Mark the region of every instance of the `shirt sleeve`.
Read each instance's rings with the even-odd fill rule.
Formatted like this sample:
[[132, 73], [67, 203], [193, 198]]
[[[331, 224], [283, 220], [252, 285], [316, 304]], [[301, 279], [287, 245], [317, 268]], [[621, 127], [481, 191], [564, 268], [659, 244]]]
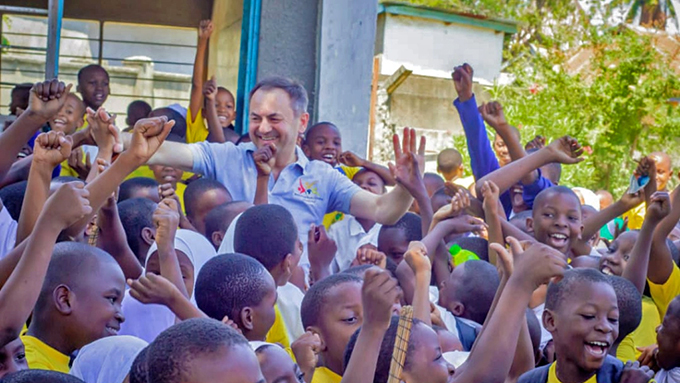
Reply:
[[328, 204], [326, 212], [327, 213], [338, 211], [348, 214], [350, 211], [351, 199], [361, 188], [355, 184], [343, 174], [332, 168], [328, 168], [327, 173], [328, 181], [326, 184], [330, 191]]
[[673, 264], [673, 270], [667, 281], [662, 284], [655, 284], [648, 280], [650, 294], [659, 311], [661, 318], [663, 318], [671, 302], [676, 296], [680, 295], [680, 270], [677, 265]]
[[225, 173], [234, 167], [235, 163], [241, 160], [242, 156], [242, 152], [231, 142], [221, 143], [216, 143], [201, 142], [188, 145], [192, 153], [193, 163], [192, 172], [201, 174], [212, 179], [218, 179], [218, 170]]
[[542, 176], [541, 170], [537, 168], [538, 176], [535, 181], [531, 184], [527, 185], [523, 185], [523, 199], [528, 208], [532, 210], [535, 197], [542, 191], [546, 189], [554, 186], [554, 184], [548, 179]]

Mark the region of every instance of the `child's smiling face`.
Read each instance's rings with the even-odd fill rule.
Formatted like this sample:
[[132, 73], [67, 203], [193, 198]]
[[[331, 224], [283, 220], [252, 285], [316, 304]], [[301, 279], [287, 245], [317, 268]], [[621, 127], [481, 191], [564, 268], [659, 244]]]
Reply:
[[535, 237], [538, 242], [546, 244], [565, 254], [570, 250], [572, 242], [580, 237], [582, 229], [581, 210], [581, 205], [579, 200], [575, 196], [566, 193], [550, 191], [545, 191], [550, 194], [535, 203], [532, 218], [527, 220], [528, 229], [533, 231]]
[[[543, 322], [545, 327], [553, 336], [558, 361], [562, 364], [569, 364], [573, 366], [565, 366], [562, 371], [578, 371], [585, 375], [593, 373], [601, 367], [608, 353], [618, 336], [619, 330], [618, 320], [619, 316], [616, 293], [610, 284], [600, 282], [577, 283], [555, 310], [545, 310], [543, 317]], [[565, 377], [559, 377], [563, 382]]]
[[600, 270], [607, 275], [614, 275], [621, 276], [626, 265], [637, 238], [639, 232], [627, 232], [623, 233], [613, 241], [605, 253], [603, 253], [600, 262]]

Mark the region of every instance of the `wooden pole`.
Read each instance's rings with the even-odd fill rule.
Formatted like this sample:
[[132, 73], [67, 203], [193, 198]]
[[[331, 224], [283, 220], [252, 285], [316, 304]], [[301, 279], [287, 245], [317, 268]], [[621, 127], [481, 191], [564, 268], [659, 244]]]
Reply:
[[374, 150], [375, 130], [376, 123], [377, 97], [378, 84], [380, 71], [380, 56], [375, 56], [373, 62], [373, 72], [371, 93], [370, 104], [369, 127], [369, 134], [368, 157], [369, 161], [373, 161]]

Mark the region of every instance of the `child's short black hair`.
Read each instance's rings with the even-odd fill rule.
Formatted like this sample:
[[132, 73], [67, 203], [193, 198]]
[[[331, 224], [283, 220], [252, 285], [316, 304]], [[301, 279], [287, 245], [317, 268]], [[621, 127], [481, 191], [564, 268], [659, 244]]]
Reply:
[[137, 190], [146, 189], [157, 189], [159, 185], [155, 179], [147, 177], [135, 177], [127, 180], [123, 182], [120, 186], [118, 200], [119, 203], [132, 198]]
[[550, 282], [546, 295], [545, 309], [553, 311], [558, 309], [566, 298], [572, 295], [575, 287], [584, 283], [603, 283], [611, 286], [611, 284], [605, 275], [600, 272], [599, 270], [587, 268], [581, 268], [575, 269], [566, 270], [562, 279], [558, 283]]
[[438, 190], [445, 186], [445, 180], [440, 175], [436, 173], [427, 172], [423, 174], [423, 181], [426, 187], [430, 193], [434, 194]]
[[208, 191], [219, 189], [225, 191], [229, 196], [230, 194], [223, 184], [215, 180], [207, 178], [200, 178], [189, 183], [184, 192], [184, 206], [186, 215], [192, 216], [198, 208], [197, 206], [200, 202], [201, 196]]
[[92, 70], [100, 70], [106, 73], [107, 77], [109, 77], [109, 75], [107, 71], [101, 66], [96, 64], [90, 64], [80, 69], [77, 74], [78, 83], [82, 83], [84, 74]]
[[480, 260], [487, 261], [487, 263], [489, 258], [488, 253], [488, 242], [486, 239], [479, 237], [458, 237], [447, 244], [447, 248], [449, 248], [453, 245], [458, 245], [461, 249], [470, 251], [474, 253], [478, 256]]
[[130, 103], [127, 108], [127, 116], [126, 123], [132, 127], [138, 120], [142, 118], [146, 118], [151, 112], [152, 108], [146, 101], [140, 100], [135, 100]]
[[0, 383], [84, 383], [83, 381], [75, 376], [56, 371], [35, 369], [30, 369], [26, 370], [22, 370], [8, 375], [0, 379]]
[[463, 160], [462, 156], [460, 152], [454, 148], [446, 148], [440, 152], [437, 156], [437, 167], [438, 171], [445, 172], [452, 172], [456, 170], [461, 167]]
[[22, 108], [20, 109], [26, 110], [28, 107], [30, 95], [30, 91], [34, 85], [31, 83], [24, 83], [18, 84], [11, 90], [10, 96], [11, 100], [10, 105], [10, 115], [16, 115], [17, 111], [17, 108]]
[[338, 273], [327, 277], [313, 284], [304, 296], [301, 306], [301, 320], [305, 329], [309, 327], [318, 325], [321, 314], [324, 310], [325, 304], [330, 303], [336, 304], [339, 302], [327, 302], [326, 299], [329, 292], [336, 287], [346, 283], [352, 283], [363, 284], [363, 279], [355, 275], [347, 273]]
[[165, 330], [149, 345], [147, 355], [148, 383], [179, 383], [184, 382], [192, 360], [208, 354], [214, 353], [223, 347], [232, 348], [238, 346], [249, 347], [247, 340], [240, 334], [230, 327], [216, 320], [204, 318], [197, 318], [184, 321]]
[[60, 177], [53, 178], [50, 183], [52, 185], [59, 185], [68, 183], [73, 182], [80, 182], [84, 183], [84, 181], [76, 177], [70, 176], [58, 176]]
[[383, 225], [380, 230], [379, 237], [387, 230], [393, 229], [404, 230], [404, 240], [410, 243], [412, 241], [419, 241], [422, 239], [422, 235], [421, 218], [416, 214], [408, 212], [393, 225]]
[[[391, 317], [390, 325], [383, 338], [376, 366], [373, 383], [386, 383], [389, 378], [389, 372], [396, 339], [399, 328], [399, 316], [396, 315]], [[356, 345], [361, 329], [360, 327], [351, 337], [345, 350], [344, 359], [344, 368], [346, 369], [349, 363], [353, 351]], [[415, 342], [411, 336], [408, 343], [404, 365], [406, 371], [410, 365], [411, 356], [415, 348]], [[423, 324], [423, 322], [413, 317], [412, 329], [419, 325]]]
[[333, 123], [325, 121], [323, 121], [315, 124], [309, 127], [305, 132], [305, 142], [309, 138], [316, 129], [322, 126], [329, 126], [335, 129], [339, 132], [340, 132], [337, 126]]
[[213, 232], [226, 232], [226, 231], [231, 223], [239, 213], [241, 207], [251, 206], [252, 204], [246, 201], [230, 201], [214, 208], [206, 215], [205, 220], [206, 235], [209, 239]]
[[514, 225], [513, 221], [522, 221], [523, 226], [526, 226], [526, 219], [532, 217], [532, 210], [527, 210], [514, 214], [508, 221]]
[[[538, 193], [538, 194], [535, 198], [533, 203], [534, 207], [539, 206], [546, 198], [552, 194], [562, 194], [572, 196], [577, 201], [579, 208], [579, 212], [581, 209], [581, 203], [578, 197], [574, 191], [569, 188], [565, 186], [554, 186], [549, 188], [545, 189]], [[535, 208], [532, 212], [536, 212]]]
[[614, 289], [617, 297], [617, 303], [619, 311], [619, 335], [615, 342], [620, 343], [624, 338], [635, 330], [640, 324], [642, 317], [642, 297], [640, 293], [632, 282], [619, 276], [612, 275], [608, 275], [607, 278]]
[[16, 182], [0, 189], [0, 199], [10, 216], [16, 221], [18, 221], [27, 187], [27, 181]]
[[148, 371], [147, 357], [147, 353], [149, 349], [149, 345], [141, 350], [135, 358], [131, 366], [129, 373], [129, 383], [147, 383], [148, 381], [147, 377]]
[[34, 311], [36, 315], [51, 304], [54, 290], [60, 285], [66, 285], [73, 289], [79, 286], [79, 284], [83, 277], [89, 275], [95, 265], [107, 262], [118, 264], [110, 254], [99, 248], [76, 242], [60, 242], [55, 245], [38, 300], [37, 300]]
[[354, 275], [360, 277], [363, 281], [365, 274], [365, 272], [369, 269], [376, 266], [369, 264], [363, 264], [365, 265], [361, 265], [353, 266], [341, 272], [343, 274], [347, 274]]
[[147, 254], [138, 254], [140, 250], [142, 242], [141, 234], [144, 227], [154, 228], [153, 215], [157, 205], [152, 201], [146, 198], [134, 198], [127, 199], [122, 202], [118, 203], [118, 210], [120, 219], [125, 232], [128, 244], [131, 250], [140, 257], [145, 257]]
[[195, 294], [198, 307], [210, 318], [221, 320], [226, 316], [235, 321], [240, 321], [240, 313], [244, 307], [257, 306], [265, 297], [268, 291], [268, 280], [269, 274], [262, 264], [253, 258], [247, 255], [235, 253], [218, 255], [206, 262], [196, 278]]
[[234, 250], [239, 253], [245, 254], [254, 258], [264, 265], [267, 270], [271, 270], [283, 261], [286, 255], [294, 253], [298, 238], [297, 226], [291, 213], [285, 208], [279, 205], [267, 204], [252, 207], [244, 212], [238, 220], [236, 224], [234, 238]]
[[465, 273], [456, 290], [455, 294], [457, 299], [464, 304], [465, 308], [466, 317], [480, 324], [483, 324], [492, 304], [499, 285], [500, 281], [496, 267], [487, 262], [480, 260], [470, 260], [463, 264]]

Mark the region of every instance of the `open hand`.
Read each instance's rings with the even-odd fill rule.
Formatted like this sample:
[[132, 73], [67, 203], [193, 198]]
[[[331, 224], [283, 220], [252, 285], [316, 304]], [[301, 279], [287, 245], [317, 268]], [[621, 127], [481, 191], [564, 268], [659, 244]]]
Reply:
[[54, 194], [48, 199], [41, 215], [45, 215], [58, 228], [62, 230], [77, 222], [84, 217], [92, 213], [92, 209], [89, 199], [89, 191], [84, 188], [83, 182], [71, 182], [61, 185]]
[[134, 127], [131, 141], [129, 149], [123, 153], [132, 156], [135, 162], [140, 165], [145, 164], [161, 146], [175, 124], [174, 120], [168, 121], [166, 116], [141, 119], [137, 121]]
[[28, 107], [28, 113], [34, 114], [47, 121], [54, 117], [63, 106], [72, 87], [72, 84], [66, 85], [57, 79], [37, 83], [31, 88]]
[[497, 131], [501, 129], [509, 127], [504, 114], [502, 105], [496, 101], [491, 102], [483, 104], [478, 108], [481, 115], [486, 123]]
[[647, 207], [645, 221], [649, 220], [653, 223], [658, 223], [670, 213], [671, 207], [670, 195], [666, 192], [656, 192], [651, 196], [649, 205]]
[[213, 24], [211, 20], [207, 19], [208, 20], [201, 20], [199, 24], [198, 32], [198, 36], [200, 40], [205, 40], [209, 39], [212, 33], [214, 28]]
[[209, 80], [205, 82], [203, 90], [203, 94], [206, 99], [206, 100], [213, 101], [213, 103], [215, 99], [218, 91], [218, 88], [217, 83], [214, 75]]
[[455, 67], [453, 72], [452, 77], [457, 94], [460, 101], [464, 102], [472, 98], [473, 94], [472, 89], [473, 81], [473, 68], [468, 64], [466, 63], [461, 66]]
[[404, 256], [404, 259], [413, 271], [415, 275], [426, 273], [431, 273], [431, 264], [430, 260], [427, 255], [427, 250], [425, 246], [422, 242], [418, 241], [412, 241], [409, 245], [408, 249]]
[[365, 162], [366, 161], [354, 153], [350, 151], [346, 151], [339, 155], [339, 161], [343, 164], [349, 167], [363, 167]]
[[399, 185], [401, 185], [413, 195], [421, 186], [424, 190], [424, 185], [422, 179], [422, 174], [424, 170], [424, 160], [426, 140], [424, 136], [421, 136], [419, 147], [416, 153], [416, 135], [414, 129], [404, 128], [404, 132], [401, 144], [397, 133], [393, 137], [393, 142], [395, 157], [395, 164], [389, 163], [388, 165], [393, 177]]
[[162, 276], [150, 273], [147, 273], [136, 280], [128, 279], [127, 282], [130, 288], [130, 295], [137, 300], [145, 304], [159, 304], [167, 306], [171, 306], [174, 299], [181, 293], [174, 284]]
[[66, 136], [61, 132], [52, 131], [50, 132], [41, 134], [36, 138], [33, 153], [33, 162], [43, 164], [50, 167], [51, 170], [64, 161], [68, 159], [71, 154], [72, 145], [72, 141], [71, 137]]
[[179, 225], [180, 217], [178, 210], [177, 202], [172, 198], [164, 198], [158, 205], [155, 211], [154, 211], [152, 219], [156, 228], [156, 242], [163, 240], [174, 241], [176, 231]]
[[258, 177], [269, 177], [274, 166], [276, 161], [276, 157], [275, 157], [277, 150], [275, 144], [267, 144], [259, 148], [253, 153], [253, 158], [257, 169]]
[[364, 320], [362, 328], [367, 329], [375, 329], [385, 331], [389, 327], [392, 314], [392, 305], [399, 299], [401, 292], [397, 280], [391, 277], [387, 271], [376, 268], [370, 268], [365, 272], [364, 282], [362, 289], [362, 304], [364, 311]]
[[552, 153], [554, 162], [558, 162], [564, 164], [575, 164], [583, 161], [582, 155], [584, 150], [583, 149], [576, 139], [569, 136], [565, 136], [551, 142], [546, 148]]
[[324, 225], [317, 226], [312, 224], [308, 233], [308, 254], [310, 263], [318, 266], [319, 268], [324, 269], [329, 267], [333, 260], [337, 251], [337, 245], [334, 240], [328, 237]]

